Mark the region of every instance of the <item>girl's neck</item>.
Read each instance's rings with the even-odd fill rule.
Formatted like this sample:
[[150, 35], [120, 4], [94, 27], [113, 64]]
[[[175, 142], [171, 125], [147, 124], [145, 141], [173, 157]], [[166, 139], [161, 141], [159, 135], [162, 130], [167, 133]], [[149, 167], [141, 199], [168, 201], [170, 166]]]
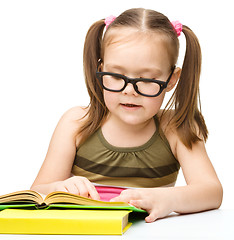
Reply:
[[145, 143], [152, 137], [156, 130], [156, 127], [155, 122], [153, 118], [139, 125], [130, 125], [119, 122], [117, 123], [114, 118], [113, 118], [109, 116], [104, 123], [101, 128], [102, 129], [102, 133], [107, 142], [112, 145], [118, 147], [135, 147], [143, 145]]

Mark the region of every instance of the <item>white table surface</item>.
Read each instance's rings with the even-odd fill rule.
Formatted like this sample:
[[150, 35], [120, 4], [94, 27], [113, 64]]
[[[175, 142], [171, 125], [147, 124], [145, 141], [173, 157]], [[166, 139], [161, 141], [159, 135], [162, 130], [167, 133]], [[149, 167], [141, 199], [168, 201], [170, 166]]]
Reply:
[[159, 219], [153, 223], [145, 223], [143, 218], [135, 220], [130, 228], [121, 236], [109, 236], [97, 235], [93, 236], [89, 235], [8, 235], [0, 234], [0, 239], [8, 240], [18, 240], [22, 239], [27, 240], [46, 240], [44, 239], [53, 240], [72, 240], [76, 239], [83, 240], [91, 240], [95, 239], [100, 240], [106, 239], [110, 240], [115, 239], [149, 240], [154, 239], [198, 239], [217, 239], [221, 240], [228, 239], [234, 239], [234, 210], [228, 210], [218, 209], [220, 210], [215, 210], [192, 214], [181, 215], [177, 215], [173, 214], [163, 219]]

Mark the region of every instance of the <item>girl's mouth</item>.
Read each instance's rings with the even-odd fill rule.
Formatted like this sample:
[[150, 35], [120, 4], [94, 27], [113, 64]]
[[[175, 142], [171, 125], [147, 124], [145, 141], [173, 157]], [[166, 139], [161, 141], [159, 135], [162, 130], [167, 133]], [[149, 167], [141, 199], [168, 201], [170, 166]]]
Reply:
[[123, 107], [132, 109], [142, 107], [140, 105], [132, 104], [127, 103], [125, 104], [121, 104]]
[[139, 105], [131, 104], [123, 104], [124, 106], [131, 107], [135, 107]]

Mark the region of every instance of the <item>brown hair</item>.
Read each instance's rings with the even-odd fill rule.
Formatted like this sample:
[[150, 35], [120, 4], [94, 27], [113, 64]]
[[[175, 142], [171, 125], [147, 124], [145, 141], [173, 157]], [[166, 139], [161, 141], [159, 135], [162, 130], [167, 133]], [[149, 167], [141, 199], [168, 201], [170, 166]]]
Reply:
[[[83, 60], [84, 68], [84, 72], [86, 84], [90, 98], [90, 102], [85, 122], [79, 132], [82, 136], [81, 142], [85, 141], [92, 134], [101, 126], [107, 115], [108, 111], [105, 105], [103, 95], [103, 91], [96, 78], [96, 71], [98, 60], [102, 58], [106, 39], [110, 30], [115, 28], [126, 27], [132, 27], [144, 32], [155, 32], [163, 34], [169, 42], [168, 47], [171, 52], [171, 69], [175, 65], [178, 57], [179, 49], [179, 41], [175, 30], [167, 17], [156, 11], [139, 8], [137, 9], [131, 9], [124, 12], [111, 23], [103, 36], [103, 31], [105, 26], [104, 19], [96, 22], [89, 29], [85, 39]], [[201, 69], [201, 49], [197, 37], [187, 26], [183, 25], [183, 30], [186, 40], [186, 51], [182, 68], [181, 76], [176, 88], [161, 117], [163, 117], [168, 110], [175, 107], [175, 112], [170, 121], [170, 126], [174, 126], [177, 130], [179, 137], [186, 147], [191, 148], [193, 143], [201, 140], [200, 135], [206, 141], [208, 132], [202, 115], [200, 111], [199, 86], [200, 73]]]

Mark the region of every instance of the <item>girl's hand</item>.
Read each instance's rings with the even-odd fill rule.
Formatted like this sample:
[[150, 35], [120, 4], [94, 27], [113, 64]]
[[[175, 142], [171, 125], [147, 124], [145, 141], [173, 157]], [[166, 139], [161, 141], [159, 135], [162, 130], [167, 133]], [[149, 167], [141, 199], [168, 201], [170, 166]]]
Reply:
[[132, 205], [138, 208], [146, 210], [149, 214], [145, 219], [146, 222], [152, 222], [159, 218], [162, 218], [166, 216], [170, 213], [173, 212], [173, 205], [172, 200], [168, 193], [169, 189], [165, 188], [149, 188], [145, 189], [130, 189], [122, 191], [120, 195], [117, 197], [110, 200], [112, 201], [116, 201], [127, 202]]
[[95, 187], [94, 186], [87, 178], [78, 176], [74, 176], [72, 177], [67, 179], [63, 181], [59, 181], [55, 183], [54, 187], [54, 191], [61, 191], [68, 192], [74, 194], [80, 195], [81, 196], [90, 198], [96, 200], [100, 200], [100, 197]]

